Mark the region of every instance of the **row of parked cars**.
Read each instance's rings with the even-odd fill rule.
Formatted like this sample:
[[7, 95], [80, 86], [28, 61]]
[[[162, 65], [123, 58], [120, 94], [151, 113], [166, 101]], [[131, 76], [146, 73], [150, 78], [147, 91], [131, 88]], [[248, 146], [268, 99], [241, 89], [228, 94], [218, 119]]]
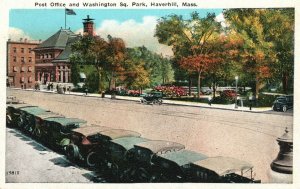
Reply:
[[63, 153], [72, 161], [86, 167], [91, 168], [100, 172], [116, 182], [202, 182], [206, 183], [210, 182], [217, 183], [255, 183], [261, 181], [253, 179], [253, 167], [250, 163], [229, 157], [209, 157], [204, 154], [186, 149], [184, 145], [175, 142], [162, 140], [154, 140], [142, 137], [140, 133], [133, 131], [121, 129], [116, 129], [105, 126], [95, 125], [88, 125], [85, 120], [74, 118], [69, 118], [64, 116], [36, 106], [20, 102], [15, 99], [8, 99], [6, 118], [7, 127], [16, 128], [29, 135], [33, 138], [56, 151]]

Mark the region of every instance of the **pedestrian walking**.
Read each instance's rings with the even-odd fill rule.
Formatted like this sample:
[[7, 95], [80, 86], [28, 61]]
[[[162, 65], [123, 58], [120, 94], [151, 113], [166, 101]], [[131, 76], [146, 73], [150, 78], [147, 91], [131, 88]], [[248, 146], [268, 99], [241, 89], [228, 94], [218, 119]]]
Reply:
[[208, 98], [208, 103], [211, 107], [212, 100], [212, 97], [210, 95]]

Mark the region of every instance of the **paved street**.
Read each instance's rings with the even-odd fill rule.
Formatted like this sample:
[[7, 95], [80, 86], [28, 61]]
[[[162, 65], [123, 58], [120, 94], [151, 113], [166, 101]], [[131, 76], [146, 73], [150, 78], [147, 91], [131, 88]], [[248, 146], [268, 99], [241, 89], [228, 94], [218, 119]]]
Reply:
[[[143, 105], [134, 101], [115, 100], [81, 96], [53, 94], [54, 93], [44, 93], [32, 91], [13, 90], [7, 89], [7, 95], [13, 95], [27, 103], [39, 106], [64, 115], [68, 117], [74, 117], [84, 119], [91, 123], [117, 128], [133, 130], [141, 133], [143, 137], [154, 139], [160, 139], [169, 140], [181, 143], [185, 145], [187, 149], [201, 152], [210, 156], [228, 156], [247, 161], [253, 164], [257, 179], [260, 179], [264, 182], [268, 182], [267, 172], [269, 171], [270, 163], [276, 158], [279, 148], [276, 141], [277, 137], [282, 135], [286, 126], [292, 126], [293, 120], [292, 114], [278, 113], [274, 114], [266, 113], [257, 113], [205, 108], [190, 106], [162, 105], [161, 106]], [[15, 169], [22, 165], [17, 161], [11, 161], [13, 155], [8, 151], [6, 153], [7, 163]], [[8, 150], [12, 144], [8, 136], [7, 141]], [[63, 182], [74, 182], [72, 179], [63, 178]], [[46, 165], [42, 171], [44, 175], [48, 175]], [[26, 180], [16, 178], [15, 182], [26, 182]], [[28, 175], [35, 177], [36, 172], [29, 172]], [[38, 164], [47, 163], [47, 160], [42, 162]], [[84, 179], [77, 182], [85, 182]], [[64, 168], [68, 171], [69, 168]]]

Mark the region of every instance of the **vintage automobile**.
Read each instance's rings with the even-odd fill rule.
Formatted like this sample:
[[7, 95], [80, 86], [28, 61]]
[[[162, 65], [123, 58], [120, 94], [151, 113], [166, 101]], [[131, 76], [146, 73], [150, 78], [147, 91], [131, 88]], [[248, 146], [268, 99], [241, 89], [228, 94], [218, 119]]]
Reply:
[[189, 169], [189, 164], [194, 162], [208, 158], [206, 155], [196, 152], [184, 149], [179, 151], [174, 151], [167, 153], [163, 153], [157, 154], [153, 157], [151, 161], [153, 169], [153, 173], [152, 173], [150, 182], [187, 182], [192, 180], [189, 178], [188, 167]]
[[20, 104], [7, 104], [6, 111], [6, 123], [8, 127], [20, 127], [22, 124], [22, 120], [20, 116], [21, 116], [21, 108], [30, 107], [37, 107], [29, 104], [22, 103]]
[[64, 150], [65, 148], [68, 144], [70, 135], [72, 130], [80, 127], [86, 125], [86, 121], [81, 119], [74, 118], [56, 117], [52, 117], [48, 118], [44, 118], [42, 126], [41, 140], [52, 147], [59, 150]]
[[44, 130], [44, 127], [42, 127], [44, 120], [48, 118], [58, 118], [63, 117], [65, 116], [61, 115], [51, 112], [44, 112], [46, 113], [36, 114], [34, 116], [34, 120], [31, 121], [33, 121], [32, 136], [38, 139], [39, 140], [41, 140], [42, 134], [42, 133], [46, 132]]
[[111, 129], [113, 130], [108, 130], [100, 132], [94, 135], [90, 136], [87, 137], [88, 140], [94, 143], [98, 143], [98, 145], [93, 148], [89, 154], [88, 154], [86, 159], [87, 163], [91, 166], [96, 166], [100, 169], [104, 170], [108, 167], [109, 167], [107, 158], [111, 155], [107, 154], [108, 152], [109, 154], [109, 150], [111, 143], [110, 141], [113, 140], [126, 137], [140, 137], [141, 135], [140, 133], [133, 131], [121, 129]]
[[139, 143], [134, 145], [134, 146], [135, 147], [128, 151], [127, 156], [128, 161], [130, 166], [124, 172], [124, 176], [125, 174], [126, 178], [123, 178], [125, 182], [150, 182], [151, 180], [152, 175], [154, 175], [156, 171], [156, 167], [154, 166], [153, 165], [152, 160], [159, 154], [163, 154], [182, 150], [186, 147], [183, 145], [175, 142], [160, 140], [150, 140], [145, 142]]
[[7, 96], [6, 99], [6, 104], [18, 104], [23, 103], [23, 102], [19, 100], [14, 96]]
[[77, 161], [84, 161], [87, 166], [92, 167], [96, 165], [88, 161], [86, 161], [87, 159], [86, 158], [91, 151], [92, 150], [93, 150], [98, 143], [97, 141], [92, 141], [88, 139], [88, 138], [98, 134], [99, 133], [106, 130], [111, 130], [112, 128], [104, 126], [94, 125], [89, 126], [88, 124], [88, 126], [79, 128], [72, 130], [72, 132], [69, 139], [68, 145], [65, 150], [66, 155], [70, 160]]
[[118, 138], [111, 140], [105, 145], [104, 144], [103, 148], [98, 150], [99, 151], [101, 150], [103, 156], [101, 159], [103, 160], [102, 167], [103, 172], [110, 175], [117, 182], [123, 181], [123, 178], [126, 178], [126, 174], [125, 170], [130, 166], [127, 158], [131, 158], [127, 156], [127, 154], [130, 149], [134, 148], [134, 145], [143, 142], [148, 141], [150, 140], [145, 138], [134, 136], [127, 136], [129, 137], [124, 137]]
[[217, 183], [260, 183], [260, 180], [254, 180], [253, 175], [253, 167], [250, 163], [236, 159], [235, 158], [218, 156], [219, 157], [211, 157], [191, 163], [189, 167], [189, 173], [190, 181], [194, 182]]
[[20, 118], [19, 116], [20, 122], [20, 126], [19, 124], [20, 129], [21, 129], [26, 132], [32, 134], [33, 129], [35, 126], [35, 117], [36, 115], [52, 113], [48, 110], [46, 110], [39, 107], [23, 107], [21, 108], [20, 109]]
[[140, 99], [141, 103], [146, 104], [157, 104], [161, 105], [163, 103], [162, 99], [163, 95], [162, 92], [151, 92], [143, 96], [141, 100]]
[[293, 95], [283, 95], [285, 96], [280, 96], [276, 98], [276, 99], [273, 103], [272, 109], [275, 111], [281, 111], [285, 112], [289, 109], [292, 109], [293, 107]]

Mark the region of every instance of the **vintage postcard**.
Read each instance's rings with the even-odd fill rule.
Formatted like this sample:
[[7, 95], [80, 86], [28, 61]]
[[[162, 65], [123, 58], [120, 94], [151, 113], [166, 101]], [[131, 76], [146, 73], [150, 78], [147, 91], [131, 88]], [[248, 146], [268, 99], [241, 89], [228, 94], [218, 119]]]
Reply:
[[1, 160], [2, 175], [0, 188], [17, 188], [40, 187], [54, 188], [105, 187], [140, 187], [235, 188], [295, 188], [299, 187], [299, 91], [297, 87], [299, 80], [298, 58], [299, 3], [293, 0], [285, 1], [211, 1], [119, 0], [108, 1], [78, 0], [20, 0], [12, 2], [5, 0], [1, 4], [1, 61], [2, 101]]

